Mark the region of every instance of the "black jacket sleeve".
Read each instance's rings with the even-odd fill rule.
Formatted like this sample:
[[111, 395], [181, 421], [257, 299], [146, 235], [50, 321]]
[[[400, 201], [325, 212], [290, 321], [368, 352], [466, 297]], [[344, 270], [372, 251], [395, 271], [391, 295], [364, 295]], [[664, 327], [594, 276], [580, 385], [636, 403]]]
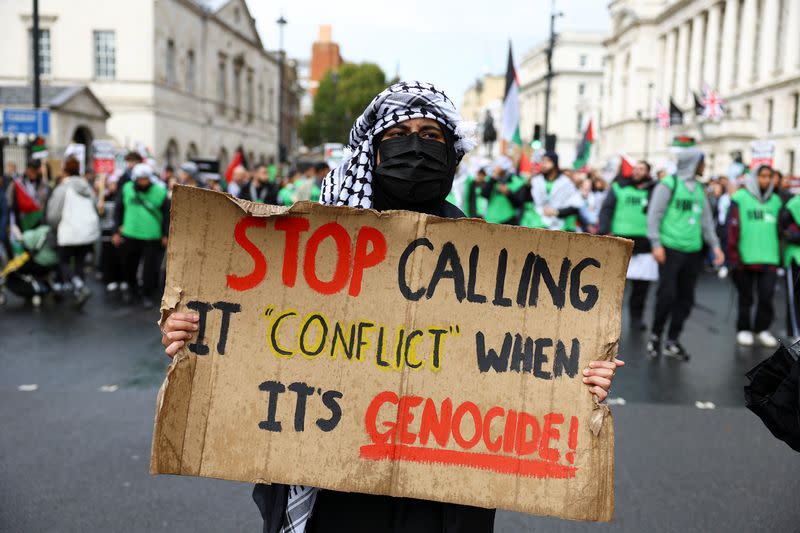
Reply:
[[488, 177], [485, 181], [481, 189], [481, 194], [484, 198], [488, 199], [491, 197], [494, 187], [497, 182], [493, 177]]
[[779, 216], [779, 226], [780, 232], [785, 241], [790, 244], [800, 244], [800, 228], [789, 211], [785, 207], [781, 209]]
[[599, 213], [598, 226], [598, 234], [602, 235], [606, 235], [610, 234], [611, 228], [611, 223], [617, 201], [615, 192], [612, 186], [607, 192]]
[[170, 213], [171, 205], [171, 201], [169, 198], [165, 198], [164, 202], [163, 202], [161, 207], [162, 221], [161, 227], [162, 237], [165, 237], [169, 235]]
[[125, 207], [123, 199], [123, 196], [119, 190], [116, 195], [116, 200], [114, 212], [114, 225], [113, 232], [118, 233], [123, 222], [124, 218], [124, 211]]

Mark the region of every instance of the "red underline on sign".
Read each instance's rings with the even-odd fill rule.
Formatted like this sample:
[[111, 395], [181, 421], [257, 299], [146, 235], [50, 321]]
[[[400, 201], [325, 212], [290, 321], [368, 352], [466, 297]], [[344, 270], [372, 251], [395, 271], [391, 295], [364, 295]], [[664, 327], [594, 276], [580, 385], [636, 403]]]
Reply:
[[525, 477], [560, 479], [574, 478], [577, 471], [577, 467], [562, 465], [557, 463], [533, 459], [524, 459], [508, 456], [441, 449], [428, 448], [394, 444], [373, 444], [360, 447], [360, 458], [370, 460], [395, 460], [422, 463], [433, 463], [466, 467]]

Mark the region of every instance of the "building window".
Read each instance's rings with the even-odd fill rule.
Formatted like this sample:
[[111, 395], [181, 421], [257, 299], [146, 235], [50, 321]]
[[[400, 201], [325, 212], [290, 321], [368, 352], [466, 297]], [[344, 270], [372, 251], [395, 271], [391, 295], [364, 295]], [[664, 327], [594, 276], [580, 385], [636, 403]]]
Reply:
[[793, 109], [792, 128], [797, 130], [798, 126], [798, 121], [800, 118], [800, 93], [797, 92], [792, 95], [793, 99]]
[[785, 169], [788, 175], [794, 175], [795, 163], [795, 152], [792, 148], [787, 151], [787, 165]]
[[576, 131], [579, 135], [582, 131], [583, 125], [583, 121], [584, 117], [583, 112], [578, 112], [577, 116], [576, 127]]
[[166, 84], [169, 86], [175, 86], [175, 44], [173, 40], [167, 40], [166, 59]]
[[270, 87], [268, 91], [268, 115], [267, 117], [269, 121], [274, 121], [275, 117], [274, 116], [275, 92], [273, 87]]
[[186, 69], [185, 90], [190, 93], [194, 93], [195, 69], [195, 56], [193, 50], [189, 50], [187, 53], [186, 64]]
[[241, 61], [234, 61], [233, 86], [233, 105], [236, 116], [238, 119], [242, 106], [242, 86], [241, 81], [242, 65]]
[[581, 54], [579, 57], [579, 66], [582, 67], [586, 67], [588, 60], [588, 58], [586, 54]]
[[[38, 48], [39, 58], [39, 74], [42, 76], [49, 76], [51, 73], [51, 48], [50, 29], [39, 29], [39, 44]], [[30, 60], [29, 76], [33, 77], [33, 60], [31, 51], [33, 48], [33, 31], [29, 29], [28, 36], [28, 46], [27, 48]]]
[[96, 79], [114, 79], [116, 75], [115, 50], [115, 31], [94, 31], [94, 67]]
[[774, 119], [773, 121], [774, 109], [774, 100], [771, 98], [766, 101], [767, 122], [767, 126], [766, 128], [768, 133], [771, 133], [773, 131], [773, 127]]
[[743, 109], [744, 117], [749, 120], [752, 116], [752, 108], [750, 104], [745, 104]]
[[223, 111], [227, 100], [226, 66], [226, 60], [224, 56], [220, 56], [218, 64], [217, 79], [217, 99], [220, 107]]
[[165, 152], [165, 157], [164, 157], [166, 164], [174, 167], [178, 164], [179, 154], [179, 150], [178, 145], [175, 139], [170, 139], [166, 147]]
[[580, 96], [584, 96], [585, 92], [585, 84], [581, 83], [578, 86], [578, 95]]

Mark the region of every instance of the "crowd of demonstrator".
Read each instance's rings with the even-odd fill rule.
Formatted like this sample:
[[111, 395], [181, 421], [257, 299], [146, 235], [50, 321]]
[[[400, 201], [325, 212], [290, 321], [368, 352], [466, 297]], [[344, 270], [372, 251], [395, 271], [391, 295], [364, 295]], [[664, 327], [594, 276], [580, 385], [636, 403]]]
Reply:
[[69, 298], [78, 306], [83, 305], [92, 294], [86, 281], [87, 272], [94, 271], [103, 282], [107, 293], [119, 295], [121, 302], [152, 308], [158, 299], [164, 273], [164, 252], [167, 244], [171, 193], [176, 184], [226, 191], [235, 196], [256, 202], [286, 205], [302, 200], [318, 199], [320, 182], [330, 168], [324, 163], [303, 165], [282, 176], [275, 165], [260, 165], [251, 170], [241, 166], [233, 168], [228, 182], [220, 174], [202, 172], [194, 162], [185, 162], [177, 170], [166, 165], [160, 174], [137, 151], [126, 154], [124, 172], [108, 175], [80, 174], [80, 162], [73, 157], [66, 158], [59, 178], [48, 180], [39, 161], [30, 160], [23, 173], [18, 173], [15, 164], [9, 164], [0, 184], [0, 260], [0, 266], [7, 265], [0, 282], [39, 305], [46, 293], [60, 299]]
[[[628, 271], [630, 328], [650, 332], [648, 351], [653, 358], [663, 355], [685, 361], [690, 358], [678, 338], [692, 308], [697, 277], [705, 269], [716, 269], [720, 277], [731, 277], [738, 294], [737, 342], [742, 345], [777, 346], [773, 328], [775, 286], [781, 276], [787, 284], [787, 337], [800, 339], [800, 321], [796, 285], [800, 271], [800, 199], [793, 197], [780, 172], [765, 165], [752, 171], [740, 164], [732, 175], [705, 178], [704, 158], [701, 151], [688, 147], [678, 154], [675, 172], [652, 172], [649, 163], [640, 161], [609, 183], [597, 173], [561, 169], [557, 153], [547, 152], [541, 159], [536, 176], [517, 171], [511, 159], [504, 156], [473, 172], [459, 174], [447, 199], [467, 215], [491, 222], [546, 229], [616, 235], [634, 240], [633, 256]], [[175, 184], [214, 189], [253, 202], [286, 205], [303, 200], [318, 201], [321, 182], [330, 169], [326, 163], [299, 165], [282, 176], [275, 164], [233, 168], [226, 181], [221, 175], [201, 172], [194, 162], [186, 162], [177, 169], [166, 166], [160, 174], [136, 152], [128, 153], [124, 172], [107, 176], [80, 175], [78, 161], [68, 157], [57, 181], [44, 180], [39, 163], [32, 160], [21, 175], [10, 164], [3, 179], [0, 200], [0, 234], [6, 259], [27, 251], [32, 259], [23, 270], [52, 278], [56, 295], [71, 295], [80, 306], [91, 294], [84, 278], [92, 261], [109, 294], [120, 293], [122, 302], [154, 307], [163, 277], [163, 256], [167, 242], [171, 191]], [[650, 285], [657, 283], [653, 318], [645, 322], [645, 304]]]

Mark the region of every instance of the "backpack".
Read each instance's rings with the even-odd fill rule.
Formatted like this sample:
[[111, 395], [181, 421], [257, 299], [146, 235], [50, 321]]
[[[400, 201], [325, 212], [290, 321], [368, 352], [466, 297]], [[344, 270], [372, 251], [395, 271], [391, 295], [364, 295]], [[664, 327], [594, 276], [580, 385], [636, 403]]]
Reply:
[[91, 244], [100, 238], [100, 230], [99, 217], [91, 197], [83, 196], [76, 192], [74, 187], [68, 186], [66, 190], [61, 219], [57, 229], [57, 242], [59, 246], [74, 246]]

